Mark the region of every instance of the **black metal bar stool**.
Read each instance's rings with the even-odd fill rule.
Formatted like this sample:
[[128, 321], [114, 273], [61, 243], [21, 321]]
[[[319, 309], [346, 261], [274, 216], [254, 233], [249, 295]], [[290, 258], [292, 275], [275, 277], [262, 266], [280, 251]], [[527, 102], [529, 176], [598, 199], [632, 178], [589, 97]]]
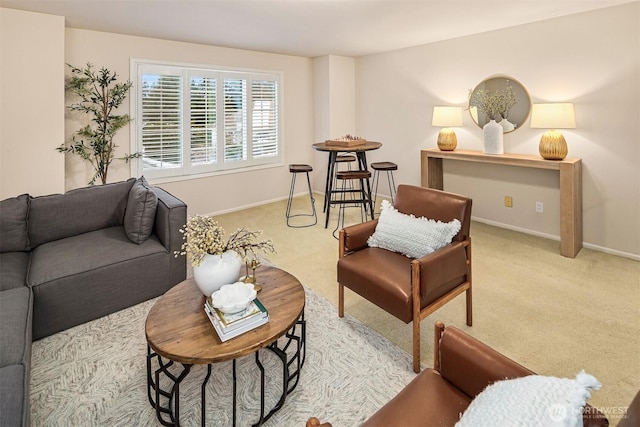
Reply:
[[[312, 166], [305, 164], [289, 164], [289, 170], [292, 175], [290, 191], [286, 210], [287, 226], [294, 228], [300, 228], [312, 226], [317, 224], [317, 215], [315, 207], [315, 200], [312, 191], [310, 181], [309, 172], [313, 171]], [[307, 213], [291, 214], [291, 209], [297, 173], [305, 173], [307, 179], [309, 196], [311, 205], [311, 213]], [[302, 216], [314, 218], [314, 223], [303, 225], [290, 225], [290, 218], [299, 217]]]
[[[372, 203], [370, 187], [365, 184], [371, 177], [371, 172], [367, 170], [352, 170], [348, 171], [337, 171], [335, 175], [337, 180], [341, 182], [340, 190], [334, 191], [340, 194], [341, 198], [331, 202], [339, 205], [337, 224], [333, 232], [333, 236], [337, 239], [336, 233], [339, 229], [344, 227], [345, 209], [347, 204], [355, 206], [359, 208], [362, 222], [367, 218], [367, 211], [372, 208]], [[353, 181], [359, 181], [359, 186], [353, 185]], [[347, 199], [346, 195], [352, 196]]]
[[[333, 178], [333, 188], [338, 188], [337, 178], [335, 174], [340, 170], [340, 164], [346, 164], [348, 169], [342, 169], [350, 171], [352, 170], [351, 164], [357, 160], [356, 156], [352, 154], [344, 154], [342, 155], [337, 155], [336, 158], [335, 172]], [[351, 183], [348, 184], [352, 186], [349, 188], [353, 188]], [[326, 202], [325, 205], [326, 208]]]
[[378, 186], [381, 172], [386, 172], [389, 186], [391, 201], [393, 205], [396, 188], [394, 179], [393, 171], [398, 169], [397, 163], [389, 162], [375, 162], [370, 165], [373, 170], [374, 170], [372, 187], [374, 187], [373, 194], [374, 192], [373, 205], [375, 209], [377, 199], [378, 191]]

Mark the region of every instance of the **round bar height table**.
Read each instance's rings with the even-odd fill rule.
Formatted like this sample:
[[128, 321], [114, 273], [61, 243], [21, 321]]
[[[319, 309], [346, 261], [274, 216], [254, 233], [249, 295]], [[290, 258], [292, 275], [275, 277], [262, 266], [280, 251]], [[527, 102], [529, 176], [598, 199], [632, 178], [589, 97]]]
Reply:
[[[333, 185], [333, 178], [336, 166], [336, 159], [339, 153], [355, 153], [358, 161], [359, 170], [368, 170], [366, 156], [366, 152], [378, 149], [382, 146], [382, 142], [367, 141], [363, 144], [350, 146], [335, 145], [324, 142], [312, 144], [313, 149], [329, 153], [325, 191], [324, 212], [326, 213], [325, 222], [325, 228], [328, 227], [330, 213], [331, 199], [334, 192]], [[371, 199], [369, 205], [370, 205], [371, 219], [374, 219], [374, 211]], [[366, 181], [368, 195], [371, 194], [370, 180]]]

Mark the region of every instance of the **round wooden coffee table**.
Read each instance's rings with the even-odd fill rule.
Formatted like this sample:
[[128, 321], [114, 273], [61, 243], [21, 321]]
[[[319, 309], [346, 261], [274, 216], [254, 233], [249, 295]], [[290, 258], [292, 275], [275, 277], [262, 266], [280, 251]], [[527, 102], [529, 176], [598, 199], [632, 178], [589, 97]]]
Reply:
[[[148, 314], [145, 326], [146, 339], [148, 344], [147, 365], [148, 397], [162, 425], [179, 425], [179, 396], [180, 384], [187, 376], [192, 366], [196, 364], [208, 364], [208, 371], [201, 388], [202, 409], [201, 414], [203, 427], [205, 423], [205, 388], [212, 371], [212, 364], [229, 360], [233, 360], [233, 425], [236, 421], [236, 388], [235, 379], [236, 359], [252, 353], [261, 372], [262, 381], [260, 418], [255, 425], [260, 425], [281, 408], [287, 395], [296, 387], [305, 356], [305, 325], [304, 314], [305, 296], [303, 287], [293, 275], [274, 267], [262, 267], [258, 270], [257, 279], [262, 288], [257, 297], [267, 309], [270, 319], [268, 323], [222, 343], [204, 311], [205, 296], [201, 292], [192, 278], [178, 284], [158, 299]], [[265, 415], [264, 400], [264, 370], [259, 359], [259, 349], [266, 349], [276, 354], [283, 364], [283, 380], [282, 395], [276, 406]], [[164, 390], [160, 388], [161, 378], [170, 378], [171, 388]], [[174, 362], [183, 365], [179, 372], [175, 372]], [[293, 344], [293, 353], [290, 357], [287, 351]]]

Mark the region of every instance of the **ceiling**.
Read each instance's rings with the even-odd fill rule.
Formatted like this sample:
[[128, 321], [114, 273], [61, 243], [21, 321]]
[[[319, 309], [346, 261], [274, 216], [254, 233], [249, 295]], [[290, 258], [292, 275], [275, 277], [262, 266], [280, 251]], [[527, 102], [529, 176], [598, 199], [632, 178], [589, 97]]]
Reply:
[[634, 0], [0, 0], [0, 7], [64, 16], [67, 27], [237, 48], [309, 57], [336, 55], [355, 57], [414, 46], [567, 15], [638, 1]]

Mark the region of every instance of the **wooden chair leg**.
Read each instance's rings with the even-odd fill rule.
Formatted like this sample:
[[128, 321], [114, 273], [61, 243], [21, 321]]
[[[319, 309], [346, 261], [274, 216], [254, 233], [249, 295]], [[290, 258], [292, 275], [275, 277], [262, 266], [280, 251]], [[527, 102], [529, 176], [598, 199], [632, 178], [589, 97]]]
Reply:
[[338, 314], [340, 318], [344, 317], [344, 286], [339, 283], [338, 284], [338, 310]]
[[421, 309], [420, 278], [420, 264], [416, 259], [411, 262], [412, 277], [411, 275], [412, 290], [413, 340], [413, 369], [415, 373], [419, 373], [421, 369], [420, 362], [420, 324], [422, 317]]
[[472, 287], [469, 287], [466, 292], [466, 323], [468, 326], [472, 326], [473, 322], [472, 315]]
[[421, 362], [420, 357], [421, 359], [420, 352], [420, 322], [418, 316], [417, 322], [414, 317], [413, 324], [413, 369], [415, 373], [419, 373], [421, 369], [420, 362]]

